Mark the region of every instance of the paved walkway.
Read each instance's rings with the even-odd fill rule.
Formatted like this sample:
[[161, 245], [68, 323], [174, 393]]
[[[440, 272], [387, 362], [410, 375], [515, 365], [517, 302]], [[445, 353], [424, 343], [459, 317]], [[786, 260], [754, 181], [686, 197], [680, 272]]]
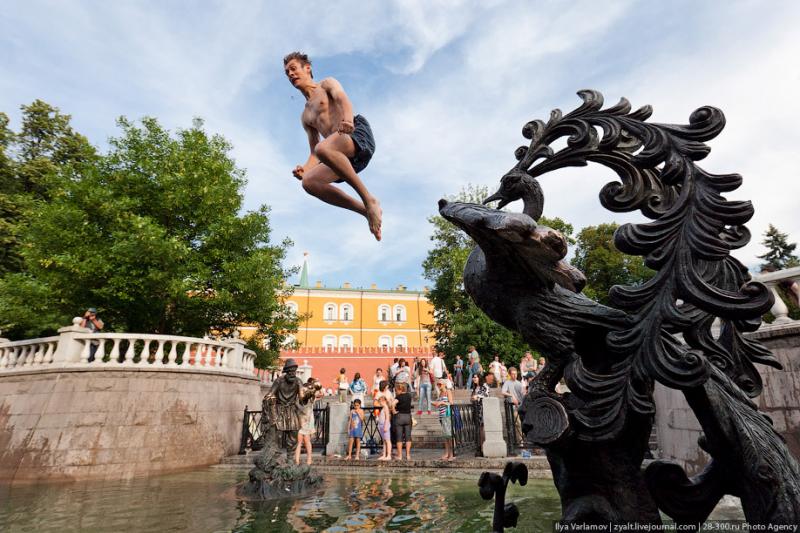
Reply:
[[[330, 457], [314, 454], [313, 459], [313, 465], [323, 471], [339, 471], [384, 470], [388, 469], [406, 471], [435, 471], [444, 469], [451, 470], [484, 471], [502, 471], [508, 461], [518, 461], [527, 464], [530, 478], [551, 478], [551, 472], [546, 457], [538, 455], [527, 458], [516, 457], [496, 458], [475, 457], [473, 452], [466, 452], [451, 461], [441, 460], [442, 450], [424, 449], [412, 450], [412, 461], [399, 460], [385, 461], [378, 461], [376, 456], [360, 460], [346, 460], [340, 457]], [[250, 452], [245, 455], [236, 455], [225, 458], [219, 466], [221, 468], [235, 468], [248, 469], [252, 467], [257, 452]]]

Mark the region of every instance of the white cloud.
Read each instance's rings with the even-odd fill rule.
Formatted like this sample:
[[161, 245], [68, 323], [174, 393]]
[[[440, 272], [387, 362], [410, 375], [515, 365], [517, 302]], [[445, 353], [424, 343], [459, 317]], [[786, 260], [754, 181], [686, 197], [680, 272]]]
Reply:
[[[467, 182], [492, 186], [514, 162], [513, 149], [524, 141], [519, 130], [528, 119], [547, 117], [552, 107], [574, 108], [579, 102], [573, 92], [586, 86], [602, 90], [610, 101], [624, 94], [636, 105], [653, 104], [658, 121], [685, 122], [693, 109], [707, 103], [721, 107], [730, 121], [704, 165], [711, 171], [743, 173], [745, 184], [735, 198], [753, 198], [757, 211], [750, 226], [756, 238], [740, 257], [750, 265], [758, 252], [758, 235], [770, 221], [800, 240], [800, 219], [792, 214], [799, 190], [793, 160], [798, 142], [798, 73], [796, 65], [798, 4], [778, 3], [770, 12], [753, 3], [682, 4], [494, 1], [398, 2], [216, 3], [188, 11], [170, 3], [15, 3], [0, 20], [0, 100], [14, 118], [17, 106], [40, 97], [73, 114], [75, 126], [98, 144], [114, 132], [114, 117], [156, 115], [168, 128], [187, 127], [194, 116], [205, 117], [208, 130], [224, 134], [233, 144], [237, 163], [248, 170], [247, 208], [270, 203], [275, 237], [291, 236], [296, 244], [289, 259], [299, 265], [303, 249], [312, 252], [312, 274], [332, 283], [348, 280], [358, 285], [414, 283], [429, 245], [427, 217], [435, 212], [437, 198], [456, 192]], [[304, 193], [289, 170], [308, 155], [298, 118], [303, 102], [283, 79], [280, 58], [293, 48], [309, 51], [322, 75], [336, 74], [339, 65], [364, 86], [346, 87], [373, 125], [379, 148], [363, 179], [381, 200], [385, 213], [384, 242], [376, 244], [360, 216], [327, 206]], [[546, 215], [560, 215], [578, 227], [624, 217], [603, 211], [596, 193], [613, 175], [597, 166], [563, 171], [542, 179], [547, 198]]]

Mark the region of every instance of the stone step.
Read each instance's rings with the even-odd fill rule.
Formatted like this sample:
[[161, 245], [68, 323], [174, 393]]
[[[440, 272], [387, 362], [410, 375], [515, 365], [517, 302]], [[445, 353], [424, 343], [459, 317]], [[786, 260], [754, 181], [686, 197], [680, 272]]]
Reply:
[[[457, 452], [455, 461], [442, 461], [438, 459], [442, 452], [438, 449], [421, 449], [417, 454], [412, 447], [412, 461], [377, 461], [377, 455], [370, 456], [365, 460], [349, 461], [337, 457], [315, 454], [313, 459], [315, 467], [320, 467], [325, 472], [339, 473], [343, 467], [364, 468], [381, 468], [421, 470], [430, 469], [432, 473], [440, 469], [458, 469], [491, 470], [502, 471], [506, 463], [511, 458], [503, 458], [489, 459], [475, 456], [474, 451], [467, 451]], [[513, 460], [523, 462], [528, 468], [531, 478], [550, 478], [550, 472], [549, 465], [545, 457], [539, 456], [528, 458], [515, 457]], [[254, 451], [246, 455], [236, 455], [224, 458], [218, 467], [248, 469], [252, 467], [254, 458]]]

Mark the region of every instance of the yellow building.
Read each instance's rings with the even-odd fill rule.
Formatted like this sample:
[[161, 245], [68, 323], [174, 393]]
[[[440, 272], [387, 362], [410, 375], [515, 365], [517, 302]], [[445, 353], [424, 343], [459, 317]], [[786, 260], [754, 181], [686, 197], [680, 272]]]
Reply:
[[349, 282], [338, 288], [325, 287], [318, 281], [311, 287], [308, 281], [308, 264], [305, 260], [299, 285], [295, 286], [294, 293], [286, 302], [298, 315], [307, 315], [294, 338], [303, 347], [320, 347], [327, 350], [336, 348], [347, 349], [369, 347], [393, 349], [432, 347], [435, 343], [432, 332], [425, 326], [433, 323], [433, 308], [424, 291], [411, 291], [401, 285], [394, 289], [386, 290], [378, 289], [374, 284], [368, 289], [351, 287]]

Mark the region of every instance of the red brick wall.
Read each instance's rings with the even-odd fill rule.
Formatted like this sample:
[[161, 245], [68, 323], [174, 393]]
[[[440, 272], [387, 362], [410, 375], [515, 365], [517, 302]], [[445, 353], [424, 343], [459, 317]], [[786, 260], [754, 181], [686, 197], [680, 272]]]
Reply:
[[294, 358], [298, 365], [303, 365], [305, 360], [312, 368], [312, 376], [318, 378], [325, 388], [335, 389], [334, 380], [338, 376], [340, 368], [345, 368], [348, 380], [352, 381], [354, 374], [359, 371], [369, 390], [372, 386], [372, 381], [377, 368], [383, 368], [385, 373], [387, 369], [392, 363], [394, 358], [405, 358], [412, 365], [414, 357], [429, 358], [433, 355], [427, 348], [409, 348], [403, 351], [385, 350], [377, 348], [355, 348], [351, 351], [335, 349], [327, 351], [321, 348], [301, 348], [297, 350], [285, 351], [281, 352], [281, 359]]

